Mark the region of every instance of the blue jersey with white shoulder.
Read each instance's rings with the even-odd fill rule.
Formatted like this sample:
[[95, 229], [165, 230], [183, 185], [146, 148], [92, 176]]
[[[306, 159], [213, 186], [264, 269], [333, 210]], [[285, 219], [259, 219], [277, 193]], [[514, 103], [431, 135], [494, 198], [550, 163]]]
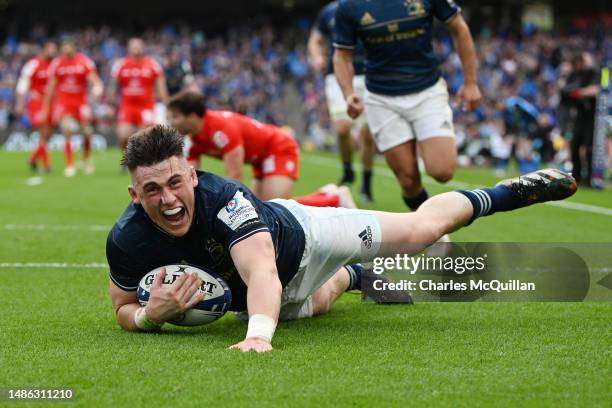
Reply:
[[264, 231], [270, 233], [275, 247], [277, 269], [283, 288], [298, 271], [305, 244], [304, 231], [296, 219], [285, 207], [273, 202], [264, 202], [256, 198], [248, 188], [237, 182], [208, 173], [198, 171], [198, 184], [195, 189], [195, 210], [193, 223], [188, 233], [182, 237], [172, 237], [154, 224], [140, 205], [131, 203], [112, 228], [107, 238], [106, 251], [111, 280], [120, 288], [127, 291], [135, 291], [141, 278], [153, 269], [170, 264], [188, 264], [209, 269], [225, 279], [232, 292], [231, 311], [246, 311], [246, 286], [239, 275], [230, 256], [232, 246], [256, 233]]
[[[319, 32], [328, 39], [331, 45], [334, 35], [335, 16], [338, 6], [338, 1], [333, 1], [322, 8], [317, 17], [314, 24], [314, 29]], [[353, 54], [353, 59], [354, 75], [363, 75], [365, 72], [365, 50], [360, 41], [357, 41]], [[328, 58], [328, 74], [333, 74], [333, 47], [330, 47], [330, 52]]]
[[415, 93], [434, 85], [440, 77], [439, 62], [433, 51], [433, 17], [445, 22], [449, 22], [462, 11], [452, 0], [340, 0], [336, 14], [334, 34], [334, 48], [354, 49], [359, 39], [366, 49], [366, 88], [373, 93], [395, 96]]

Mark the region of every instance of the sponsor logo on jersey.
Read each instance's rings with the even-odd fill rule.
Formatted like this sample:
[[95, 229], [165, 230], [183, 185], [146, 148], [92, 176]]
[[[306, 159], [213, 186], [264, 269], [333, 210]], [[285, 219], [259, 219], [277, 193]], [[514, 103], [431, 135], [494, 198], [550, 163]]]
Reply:
[[363, 25], [368, 25], [373, 23], [376, 21], [367, 11], [362, 17], [360, 20], [360, 24]]
[[371, 249], [372, 245], [372, 238], [373, 240], [371, 227], [368, 225], [362, 232], [358, 234], [359, 238], [362, 240], [363, 244], [367, 249]]
[[213, 135], [212, 139], [214, 144], [217, 148], [222, 149], [229, 143], [229, 140], [227, 136], [224, 132], [220, 131], [216, 131]]
[[252, 204], [244, 195], [242, 191], [237, 191], [232, 199], [227, 204], [227, 205], [218, 212], [217, 217], [220, 220], [230, 228], [235, 231], [249, 221], [254, 220], [259, 218], [257, 212]]

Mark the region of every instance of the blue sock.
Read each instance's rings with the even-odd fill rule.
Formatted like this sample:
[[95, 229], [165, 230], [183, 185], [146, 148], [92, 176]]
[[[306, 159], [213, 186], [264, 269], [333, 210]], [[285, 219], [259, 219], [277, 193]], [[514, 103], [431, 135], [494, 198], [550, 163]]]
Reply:
[[414, 197], [409, 197], [403, 196], [403, 199], [405, 203], [412, 211], [416, 211], [420, 205], [426, 201], [429, 197], [427, 192], [424, 188]]
[[348, 287], [345, 291], [356, 290], [361, 290], [361, 279], [363, 274], [365, 270], [361, 264], [353, 264], [349, 265], [344, 265], [349, 274], [349, 283]]
[[513, 210], [522, 206], [519, 200], [516, 198], [508, 187], [504, 185], [500, 185], [493, 188], [478, 189], [469, 191], [461, 190], [457, 191], [467, 197], [473, 205], [474, 211], [472, 217], [467, 225], [471, 224], [476, 218], [493, 214], [496, 212]]

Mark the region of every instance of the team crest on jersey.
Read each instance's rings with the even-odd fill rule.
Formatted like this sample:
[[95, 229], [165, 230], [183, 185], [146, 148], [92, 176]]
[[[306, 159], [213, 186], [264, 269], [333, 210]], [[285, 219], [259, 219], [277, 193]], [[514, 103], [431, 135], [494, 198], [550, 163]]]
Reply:
[[205, 247], [211, 258], [215, 264], [219, 264], [223, 260], [225, 256], [225, 251], [222, 245], [218, 242], [211, 238], [206, 241]]
[[426, 14], [426, 11], [424, 6], [422, 0], [405, 0], [405, 5], [408, 11], [408, 15], [417, 17]]
[[232, 199], [218, 212], [217, 217], [220, 220], [230, 228], [235, 231], [249, 220], [258, 219], [259, 217], [253, 205], [244, 195], [241, 191], [237, 191]]
[[212, 139], [214, 144], [217, 148], [222, 149], [229, 143], [229, 140], [227, 136], [224, 132], [220, 131], [216, 131], [213, 135]]
[[368, 25], [374, 23], [375, 23], [376, 20], [372, 17], [370, 13], [366, 12], [362, 17], [360, 20], [360, 24], [363, 25]]

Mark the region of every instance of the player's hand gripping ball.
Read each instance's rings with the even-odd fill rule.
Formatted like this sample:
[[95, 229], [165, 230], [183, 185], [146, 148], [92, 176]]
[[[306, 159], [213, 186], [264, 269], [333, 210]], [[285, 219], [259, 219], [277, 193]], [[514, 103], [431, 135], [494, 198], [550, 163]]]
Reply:
[[[218, 319], [224, 315], [230, 307], [232, 299], [231, 292], [228, 286], [224, 280], [213, 272], [200, 269], [196, 267], [185, 265], [169, 265], [165, 267], [166, 269], [166, 274], [162, 283], [162, 287], [169, 287], [177, 278], [186, 273], [188, 274], [195, 273], [201, 278], [202, 284], [194, 296], [204, 292], [204, 299], [177, 319], [169, 320], [168, 323], [183, 326], [197, 326], [210, 323]], [[140, 281], [137, 291], [137, 297], [139, 302], [142, 306], [146, 306], [155, 277], [164, 267], [160, 267], [146, 274]]]

